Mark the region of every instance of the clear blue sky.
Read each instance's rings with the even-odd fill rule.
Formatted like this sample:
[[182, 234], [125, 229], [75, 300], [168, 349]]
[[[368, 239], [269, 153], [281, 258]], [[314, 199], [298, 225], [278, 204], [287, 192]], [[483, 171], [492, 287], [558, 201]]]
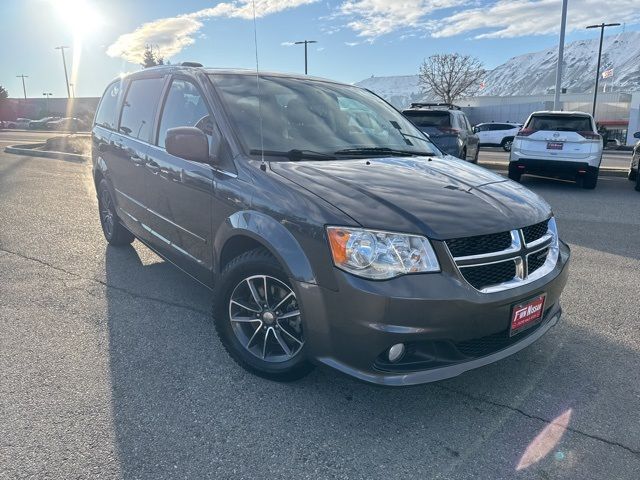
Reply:
[[[256, 0], [261, 69], [301, 73], [303, 69], [303, 51], [301, 46], [288, 46], [287, 42], [306, 39], [318, 40], [309, 50], [309, 73], [346, 82], [355, 82], [370, 76], [415, 74], [422, 59], [434, 53], [456, 52], [478, 56], [488, 68], [493, 68], [513, 56], [550, 47], [557, 43], [561, 0], [420, 0], [399, 2], [392, 0]], [[75, 88], [77, 96], [99, 96], [108, 81], [121, 73], [139, 69], [136, 60], [145, 44], [155, 45], [174, 63], [189, 60], [216, 67], [254, 67], [252, 0], [136, 0], [2, 0], [0, 7], [0, 44], [2, 48], [0, 82], [14, 98], [22, 95], [22, 86], [16, 74], [27, 74], [27, 96], [41, 97], [43, 92], [51, 92], [56, 96], [66, 96], [60, 52], [53, 48], [58, 45], [74, 46], [75, 52], [68, 52], [69, 70], [75, 58]], [[639, 30], [640, 14], [636, 0], [570, 0], [568, 41], [596, 36], [596, 31], [585, 32], [584, 25], [606, 21], [626, 22], [626, 30]], [[610, 33], [619, 33], [620, 29], [611, 29]]]

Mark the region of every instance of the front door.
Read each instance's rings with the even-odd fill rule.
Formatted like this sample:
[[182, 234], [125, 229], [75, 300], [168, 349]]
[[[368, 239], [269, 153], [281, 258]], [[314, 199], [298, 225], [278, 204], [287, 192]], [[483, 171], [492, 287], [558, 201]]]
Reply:
[[160, 118], [156, 141], [149, 151], [149, 159], [146, 165], [146, 175], [149, 192], [152, 197], [152, 228], [167, 240], [162, 246], [162, 253], [179, 266], [205, 284], [210, 284], [213, 249], [211, 243], [211, 220], [214, 177], [214, 171], [211, 165], [190, 161], [171, 155], [164, 150], [167, 129], [183, 126], [194, 126], [199, 128], [207, 135], [211, 146], [213, 131], [212, 116], [200, 91], [190, 80], [174, 77], [167, 92]]

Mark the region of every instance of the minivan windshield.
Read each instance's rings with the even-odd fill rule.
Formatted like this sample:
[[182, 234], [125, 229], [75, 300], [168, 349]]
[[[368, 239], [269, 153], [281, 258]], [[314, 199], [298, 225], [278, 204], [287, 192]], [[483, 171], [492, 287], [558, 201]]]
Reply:
[[582, 115], [559, 115], [545, 114], [543, 115], [533, 115], [530, 120], [526, 128], [534, 130], [559, 131], [582, 132], [593, 130], [590, 117]]
[[[260, 104], [258, 100], [258, 88], [256, 76], [243, 74], [211, 74], [210, 78], [220, 94], [226, 109], [246, 150], [252, 154], [259, 154], [262, 149], [266, 155], [273, 155], [291, 159], [309, 158], [318, 159], [346, 158], [361, 155], [429, 155], [442, 156], [439, 151], [424, 134], [386, 103], [368, 91], [355, 87], [316, 80], [264, 75], [259, 78]], [[284, 152], [298, 152], [298, 157], [286, 156]]]

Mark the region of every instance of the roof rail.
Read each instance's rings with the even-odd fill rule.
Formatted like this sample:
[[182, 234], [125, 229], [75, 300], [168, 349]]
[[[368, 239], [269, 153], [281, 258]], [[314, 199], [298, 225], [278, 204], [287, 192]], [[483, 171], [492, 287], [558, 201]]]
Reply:
[[446, 107], [450, 109], [452, 109], [461, 110], [460, 106], [455, 105], [450, 103], [432, 103], [418, 102], [414, 102], [416, 103], [411, 103], [411, 108], [425, 107], [429, 108], [430, 107]]
[[186, 61], [188, 62], [182, 62], [181, 61], [180, 66], [187, 67], [202, 67], [204, 66], [200, 63], [196, 62], [190, 62]]

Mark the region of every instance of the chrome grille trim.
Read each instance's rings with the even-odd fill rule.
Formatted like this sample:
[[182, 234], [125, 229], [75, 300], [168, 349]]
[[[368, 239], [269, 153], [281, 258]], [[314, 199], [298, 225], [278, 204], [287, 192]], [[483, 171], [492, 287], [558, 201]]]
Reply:
[[[529, 284], [549, 274], [556, 266], [559, 255], [559, 249], [557, 229], [554, 217], [548, 219], [548, 229], [546, 234], [542, 237], [529, 244], [525, 244], [523, 229], [511, 230], [512, 243], [509, 248], [498, 252], [492, 252], [485, 254], [457, 257], [453, 257], [447, 245], [447, 250], [462, 278], [473, 288], [482, 293], [494, 293]], [[513, 279], [484, 287], [479, 289], [475, 287], [465, 278], [464, 269], [468, 268], [494, 264], [512, 261], [516, 262], [516, 275]], [[536, 254], [548, 248], [547, 256], [542, 266], [529, 275], [528, 271], [529, 257]]]

